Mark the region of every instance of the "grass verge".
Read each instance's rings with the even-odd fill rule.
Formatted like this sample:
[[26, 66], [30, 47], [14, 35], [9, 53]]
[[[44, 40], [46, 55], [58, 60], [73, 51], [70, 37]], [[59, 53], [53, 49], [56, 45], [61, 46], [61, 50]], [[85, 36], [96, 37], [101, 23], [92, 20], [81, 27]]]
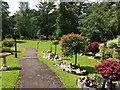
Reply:
[[[6, 57], [7, 65], [11, 67], [11, 70], [4, 71], [0, 71], [2, 78], [0, 78], [1, 83], [0, 84], [1, 85], [3, 85], [0, 87], [5, 88], [12, 88], [16, 87], [16, 84], [17, 82], [20, 69], [19, 66], [19, 61], [22, 56], [25, 52], [25, 49], [20, 47], [18, 47], [18, 54], [17, 52], [18, 56], [19, 57], [15, 58], [14, 54]], [[1, 63], [0, 68], [3, 64], [3, 60], [1, 58], [0, 63]], [[13, 47], [12, 49], [14, 49]]]

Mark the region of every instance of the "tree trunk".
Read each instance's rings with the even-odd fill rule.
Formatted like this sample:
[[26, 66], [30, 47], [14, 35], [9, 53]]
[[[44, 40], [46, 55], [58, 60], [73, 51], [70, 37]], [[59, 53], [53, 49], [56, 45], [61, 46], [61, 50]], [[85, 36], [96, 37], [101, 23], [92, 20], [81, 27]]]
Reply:
[[112, 89], [112, 80], [110, 80], [110, 90]]
[[76, 68], [77, 60], [77, 52], [75, 55], [75, 66]]
[[51, 41], [51, 53], [52, 51], [52, 39]]
[[55, 54], [56, 56], [56, 51], [57, 47], [56, 46], [58, 45], [55, 45]]

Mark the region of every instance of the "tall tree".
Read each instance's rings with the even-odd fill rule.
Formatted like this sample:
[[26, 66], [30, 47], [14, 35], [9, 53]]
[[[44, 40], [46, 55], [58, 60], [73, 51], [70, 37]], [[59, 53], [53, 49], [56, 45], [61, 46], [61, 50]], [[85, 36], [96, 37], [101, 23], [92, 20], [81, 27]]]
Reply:
[[52, 2], [43, 2], [45, 3], [39, 2], [37, 5], [38, 11], [36, 12], [37, 16], [36, 14], [36, 21], [37, 19], [36, 24], [38, 28], [38, 35], [46, 35], [44, 36], [52, 35], [53, 34], [55, 29], [57, 29], [55, 27], [55, 23], [57, 22], [55, 22], [57, 15], [57, 14], [55, 10], [56, 5]]
[[16, 26], [18, 30], [18, 35], [20, 36], [21, 35], [27, 38], [31, 38], [32, 36], [33, 31], [32, 33], [32, 31], [33, 27], [32, 29], [31, 19], [32, 19], [31, 15], [31, 11], [30, 11], [28, 2], [20, 2], [20, 6], [19, 9], [20, 9], [17, 13], [15, 17], [16, 25]]
[[9, 36], [11, 32], [10, 27], [9, 29], [9, 25], [10, 23], [8, 18], [10, 16], [8, 15], [9, 13], [8, 8], [9, 10], [9, 6], [7, 2], [2, 1], [2, 39], [4, 39], [4, 38]]

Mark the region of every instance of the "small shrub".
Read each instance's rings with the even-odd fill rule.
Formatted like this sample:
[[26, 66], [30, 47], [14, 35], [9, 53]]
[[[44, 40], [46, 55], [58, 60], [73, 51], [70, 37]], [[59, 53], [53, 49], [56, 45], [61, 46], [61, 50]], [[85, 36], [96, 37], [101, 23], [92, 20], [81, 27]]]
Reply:
[[11, 54], [12, 51], [10, 47], [2, 47], [2, 52], [10, 52]]
[[111, 40], [107, 42], [107, 47], [110, 48], [117, 48], [117, 41], [112, 40], [111, 42]]
[[94, 54], [94, 57], [96, 53], [99, 52], [99, 43], [97, 42], [92, 42], [94, 43], [90, 43], [86, 48], [86, 51], [91, 52]]
[[14, 44], [14, 40], [12, 39], [4, 39], [2, 42], [2, 46], [7, 47], [12, 47]]
[[118, 36], [118, 47], [120, 47], [120, 36]]
[[24, 36], [20, 36], [20, 39], [24, 39]]
[[102, 59], [108, 59], [110, 56], [112, 59], [113, 55], [113, 50], [109, 48], [105, 47], [105, 44], [101, 44], [99, 50], [100, 48], [100, 52]]

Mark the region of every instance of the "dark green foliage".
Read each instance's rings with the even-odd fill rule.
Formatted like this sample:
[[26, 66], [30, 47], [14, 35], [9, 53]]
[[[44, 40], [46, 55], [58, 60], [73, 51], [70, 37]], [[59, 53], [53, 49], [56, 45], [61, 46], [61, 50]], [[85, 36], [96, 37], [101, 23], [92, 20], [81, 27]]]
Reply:
[[14, 44], [14, 40], [12, 39], [4, 39], [2, 42], [2, 46], [8, 47], [12, 47]]

